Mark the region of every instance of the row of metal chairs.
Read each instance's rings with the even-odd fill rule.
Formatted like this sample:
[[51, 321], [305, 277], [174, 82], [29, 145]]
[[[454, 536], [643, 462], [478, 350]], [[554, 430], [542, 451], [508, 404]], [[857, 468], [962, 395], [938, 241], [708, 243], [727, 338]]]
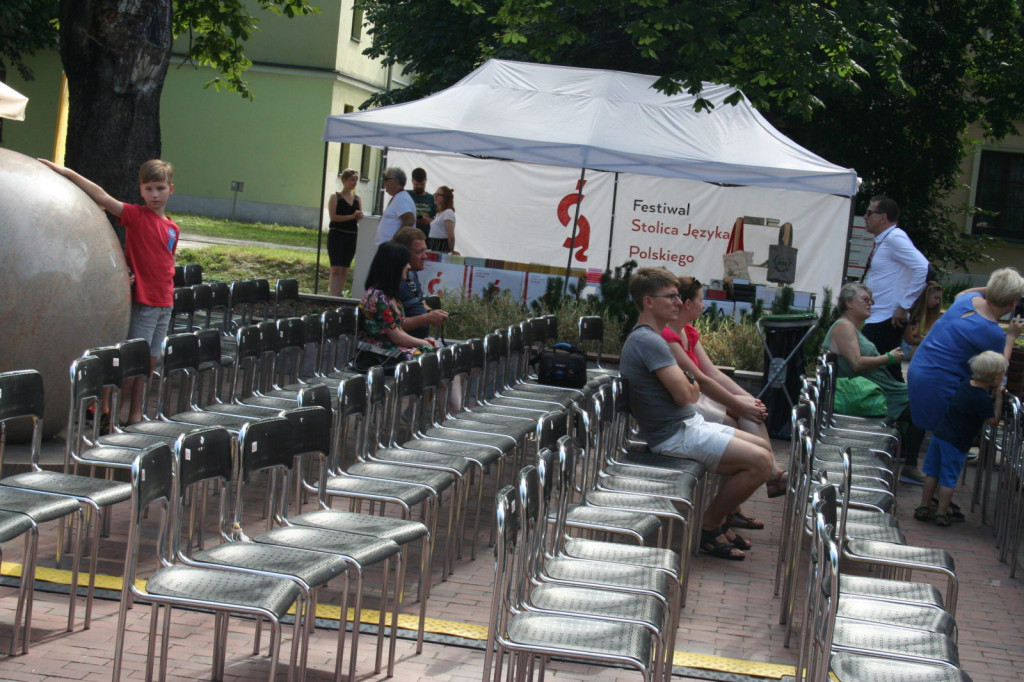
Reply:
[[[785, 644], [789, 646], [796, 619], [797, 587], [801, 576], [807, 582], [797, 679], [825, 680], [830, 672], [839, 679], [901, 680], [906, 679], [963, 679], [956, 650], [955, 612], [958, 588], [953, 560], [946, 550], [907, 546], [893, 514], [900, 438], [885, 422], [833, 414], [831, 408], [835, 373], [834, 356], [823, 356], [814, 380], [805, 380], [799, 404], [793, 409], [793, 435], [786, 505], [775, 593], [781, 593], [780, 622], [787, 625]], [[948, 580], [945, 598], [931, 585], [909, 582], [913, 570], [934, 571]], [[839, 571], [839, 559], [868, 565], [878, 571], [879, 579], [848, 575]], [[812, 538], [807, 569], [802, 575], [798, 569], [807, 537]]]
[[563, 657], [593, 663], [628, 666], [639, 671], [644, 680], [670, 680], [678, 619], [679, 557], [669, 550], [649, 550], [644, 557], [617, 544], [578, 539], [568, 546], [565, 525], [568, 504], [579, 446], [566, 434], [539, 451], [535, 463], [520, 469], [514, 483], [497, 492], [495, 515], [498, 536], [493, 597], [483, 675], [484, 682], [500, 679], [506, 653], [509, 657], [510, 675], [522, 680], [549, 657]]
[[1015, 577], [1022, 537], [1024, 533], [1024, 447], [1024, 416], [1020, 398], [1010, 394], [1005, 394], [1001, 428], [987, 430], [983, 439], [982, 450], [992, 453], [979, 461], [979, 478], [982, 466], [987, 470], [990, 463], [995, 464], [995, 453], [999, 454], [995, 492], [993, 503], [996, 544], [1000, 550], [999, 561], [1010, 564], [1009, 577]]
[[242, 325], [251, 324], [254, 320], [267, 319], [275, 320], [287, 315], [295, 315], [298, 307], [299, 288], [297, 280], [290, 278], [277, 279], [273, 292], [267, 279], [256, 279], [175, 285], [173, 297], [172, 320], [174, 331], [190, 331], [197, 328], [216, 328], [229, 335]]

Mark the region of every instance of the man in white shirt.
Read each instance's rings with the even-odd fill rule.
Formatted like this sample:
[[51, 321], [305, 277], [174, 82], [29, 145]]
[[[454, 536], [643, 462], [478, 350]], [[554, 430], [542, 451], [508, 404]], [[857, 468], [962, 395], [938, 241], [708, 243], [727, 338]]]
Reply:
[[[871, 289], [874, 301], [870, 315], [861, 331], [883, 354], [901, 346], [909, 310], [926, 286], [929, 266], [927, 259], [914, 245], [910, 238], [897, 224], [900, 209], [895, 201], [885, 196], [874, 196], [864, 216], [867, 231], [874, 236], [874, 244], [863, 281]], [[895, 378], [903, 381], [902, 370], [898, 363], [888, 368]]]
[[383, 181], [383, 185], [386, 192], [391, 198], [378, 223], [375, 241], [377, 245], [390, 241], [401, 227], [415, 225], [416, 208], [412, 198], [404, 189], [406, 182], [406, 174], [401, 168], [393, 167], [385, 170]]

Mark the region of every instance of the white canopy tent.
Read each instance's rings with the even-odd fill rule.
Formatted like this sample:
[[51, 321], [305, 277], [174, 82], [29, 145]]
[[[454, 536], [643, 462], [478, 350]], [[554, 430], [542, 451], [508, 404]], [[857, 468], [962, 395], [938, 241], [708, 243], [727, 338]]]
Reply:
[[[453, 86], [419, 101], [327, 117], [324, 140], [419, 151], [395, 154], [425, 167], [432, 182], [457, 187], [457, 249], [465, 255], [565, 266], [578, 227], [574, 218], [569, 233], [563, 212], [567, 194], [581, 192], [575, 203], [589, 211], [588, 241], [600, 258], [575, 256], [574, 267], [604, 269], [632, 258], [641, 264], [686, 269], [703, 279], [722, 276], [722, 255], [736, 217], [763, 216], [795, 225], [794, 247], [817, 249], [821, 254], [801, 251], [797, 285], [813, 291], [839, 284], [848, 232], [850, 199], [859, 187], [856, 172], [828, 162], [780, 134], [744, 98], [735, 106], [723, 103], [735, 88], [706, 83], [702, 96], [716, 106], [711, 112], [695, 112], [693, 95], [668, 96], [654, 89], [655, 77], [629, 73], [490, 60]], [[572, 185], [549, 173], [497, 169], [494, 159], [576, 169]], [[490, 159], [494, 173], [480, 169], [480, 158]], [[585, 169], [587, 200], [583, 199], [580, 169]], [[510, 195], [518, 198], [515, 214], [508, 212]], [[479, 204], [500, 195], [498, 203]]]
[[2, 82], [0, 82], [0, 118], [23, 121], [25, 117], [25, 112], [28, 101], [28, 98]]

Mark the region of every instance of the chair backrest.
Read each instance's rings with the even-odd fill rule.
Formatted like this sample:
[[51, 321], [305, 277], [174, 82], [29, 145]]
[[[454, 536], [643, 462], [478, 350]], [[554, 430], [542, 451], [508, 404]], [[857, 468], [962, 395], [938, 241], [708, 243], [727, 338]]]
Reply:
[[[366, 457], [374, 443], [383, 444], [387, 437], [384, 431], [391, 423], [392, 416], [397, 412], [400, 404], [395, 397], [394, 392], [388, 388], [388, 379], [392, 374], [377, 366], [369, 369], [366, 374], [367, 380], [367, 403], [365, 439], [359, 443], [357, 454], [361, 460]], [[415, 399], [412, 403], [412, 409], [416, 409]], [[415, 365], [417, 361], [405, 361]], [[414, 413], [416, 419], [418, 414]]]
[[336, 425], [331, 452], [330, 467], [332, 471], [340, 471], [342, 467], [343, 451], [348, 443], [353, 424], [355, 425], [354, 446], [358, 455], [362, 455], [367, 437], [368, 425], [367, 411], [368, 393], [368, 377], [364, 375], [355, 375], [341, 382], [338, 387], [338, 403], [335, 413]]
[[581, 316], [578, 321], [578, 345], [585, 350], [592, 345], [596, 345], [597, 367], [601, 369], [604, 333], [604, 325], [603, 318], [599, 316]]
[[198, 337], [189, 333], [168, 335], [164, 340], [162, 347], [162, 371], [159, 377], [158, 388], [157, 413], [159, 418], [166, 418], [170, 409], [172, 388], [176, 385], [179, 390], [180, 402], [187, 405], [194, 405], [194, 385], [195, 375], [198, 369]]
[[276, 281], [275, 290], [275, 296], [274, 317], [279, 318], [287, 311], [290, 315], [295, 316], [298, 310], [299, 288], [298, 281], [293, 278], [281, 278]]
[[[130, 474], [132, 484], [131, 513], [122, 597], [130, 590], [133, 594], [141, 594], [135, 583], [141, 533], [140, 528], [147, 511], [152, 504], [162, 501], [169, 512], [175, 492], [175, 458], [168, 444], [151, 445], [141, 451], [132, 464]], [[160, 531], [156, 541], [157, 553], [162, 567], [173, 563], [173, 547], [170, 540], [173, 518], [159, 525]]]
[[403, 409], [411, 424], [419, 423], [423, 404], [422, 365], [416, 361], [407, 361], [398, 364], [395, 370], [395, 382], [392, 388], [393, 401], [397, 409], [390, 410], [386, 416], [382, 431], [377, 438], [378, 442], [385, 447], [397, 447]]
[[516, 600], [519, 587], [521, 534], [520, 509], [516, 489], [509, 485], [505, 485], [495, 495], [496, 540], [495, 545], [495, 570], [486, 655], [485, 670], [490, 671], [490, 662], [495, 646], [495, 639], [505, 639], [509, 616], [518, 605]]
[[289, 377], [292, 381], [298, 381], [302, 373], [301, 367], [305, 352], [306, 337], [305, 332], [305, 324], [302, 318], [298, 317], [279, 318], [276, 322], [278, 335], [276, 368], [278, 375], [275, 379], [275, 384], [286, 384]]
[[545, 414], [538, 422], [537, 431], [537, 448], [556, 448], [558, 439], [567, 434], [568, 430], [568, 414], [564, 411], [553, 411]]
[[207, 317], [206, 321], [208, 326], [209, 320], [209, 315], [213, 300], [212, 288], [209, 284], [203, 283], [190, 285], [193, 291], [194, 303], [194, 308], [197, 313], [201, 312], [205, 313]]
[[[175, 502], [175, 511], [179, 524], [179, 531], [183, 512], [183, 505], [189, 490], [192, 486], [205, 481], [218, 480], [226, 485], [226, 489], [230, 490], [230, 482], [234, 479], [233, 442], [232, 434], [222, 427], [200, 428], [180, 436], [175, 443], [174, 452], [177, 468], [177, 481]], [[230, 494], [226, 493], [219, 496], [220, 506], [218, 518], [219, 533], [224, 540], [232, 539], [232, 521], [227, 512]], [[175, 532], [173, 536], [175, 544], [173, 552], [176, 557], [182, 552], [180, 544], [181, 532]]]
[[257, 296], [257, 286], [255, 280], [237, 280], [231, 282], [229, 286], [229, 297], [225, 317], [226, 331], [236, 326], [252, 323], [253, 311]]
[[175, 265], [173, 279], [173, 283], [174, 287], [180, 287], [185, 285], [184, 272], [184, 265]]
[[[288, 486], [283, 477], [277, 474], [292, 470], [294, 459], [289, 441], [292, 434], [291, 422], [281, 416], [246, 423], [238, 433], [238, 467], [239, 473], [234, 506], [235, 512], [235, 525], [241, 526], [245, 503], [243, 491], [244, 484], [250, 482], [252, 473], [260, 471], [268, 471], [272, 478], [270, 490], [281, 494], [282, 505]], [[271, 503], [271, 514], [275, 519], [279, 519], [281, 505], [275, 501]]]
[[342, 368], [346, 365], [354, 354], [357, 342], [359, 327], [359, 308], [352, 306], [343, 306], [336, 309], [326, 311], [322, 314], [323, 328], [323, 359], [324, 371], [328, 372]]
[[304, 376], [312, 375], [316, 376], [323, 373], [323, 349], [324, 345], [323, 318], [322, 313], [308, 313], [301, 317], [304, 328], [305, 346], [302, 372]]
[[194, 264], [185, 264], [182, 269], [183, 275], [184, 285], [189, 286], [201, 284], [203, 281], [203, 269], [201, 265], [192, 263]]
[[173, 298], [172, 317], [170, 327], [170, 331], [191, 331], [194, 325], [195, 313], [195, 293], [191, 286], [182, 286], [174, 288]]
[[225, 333], [230, 333], [230, 306], [231, 296], [229, 283], [225, 282], [210, 282], [210, 309], [208, 317], [208, 326], [214, 326], [215, 315], [220, 314], [220, 322], [216, 325]]
[[[6, 427], [9, 420], [32, 419], [32, 446], [35, 451], [40, 444], [45, 403], [43, 389], [43, 377], [37, 370], [19, 370], [0, 373], [0, 434]], [[3, 449], [6, 439], [0, 437], [0, 469], [3, 463]]]

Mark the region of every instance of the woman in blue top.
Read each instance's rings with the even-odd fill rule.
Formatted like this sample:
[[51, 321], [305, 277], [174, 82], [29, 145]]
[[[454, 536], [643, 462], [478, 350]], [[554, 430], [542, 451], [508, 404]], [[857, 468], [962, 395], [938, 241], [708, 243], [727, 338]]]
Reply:
[[986, 350], [1001, 352], [1008, 360], [1014, 344], [1024, 325], [1019, 317], [1012, 318], [1006, 333], [997, 321], [1012, 311], [1024, 293], [1024, 279], [1014, 268], [1002, 268], [992, 273], [986, 287], [965, 290], [961, 292], [945, 314], [937, 321], [916, 352], [910, 365], [907, 379], [911, 413], [914, 424], [927, 431], [933, 431], [946, 413], [951, 398], [959, 385], [971, 376], [968, 360]]

